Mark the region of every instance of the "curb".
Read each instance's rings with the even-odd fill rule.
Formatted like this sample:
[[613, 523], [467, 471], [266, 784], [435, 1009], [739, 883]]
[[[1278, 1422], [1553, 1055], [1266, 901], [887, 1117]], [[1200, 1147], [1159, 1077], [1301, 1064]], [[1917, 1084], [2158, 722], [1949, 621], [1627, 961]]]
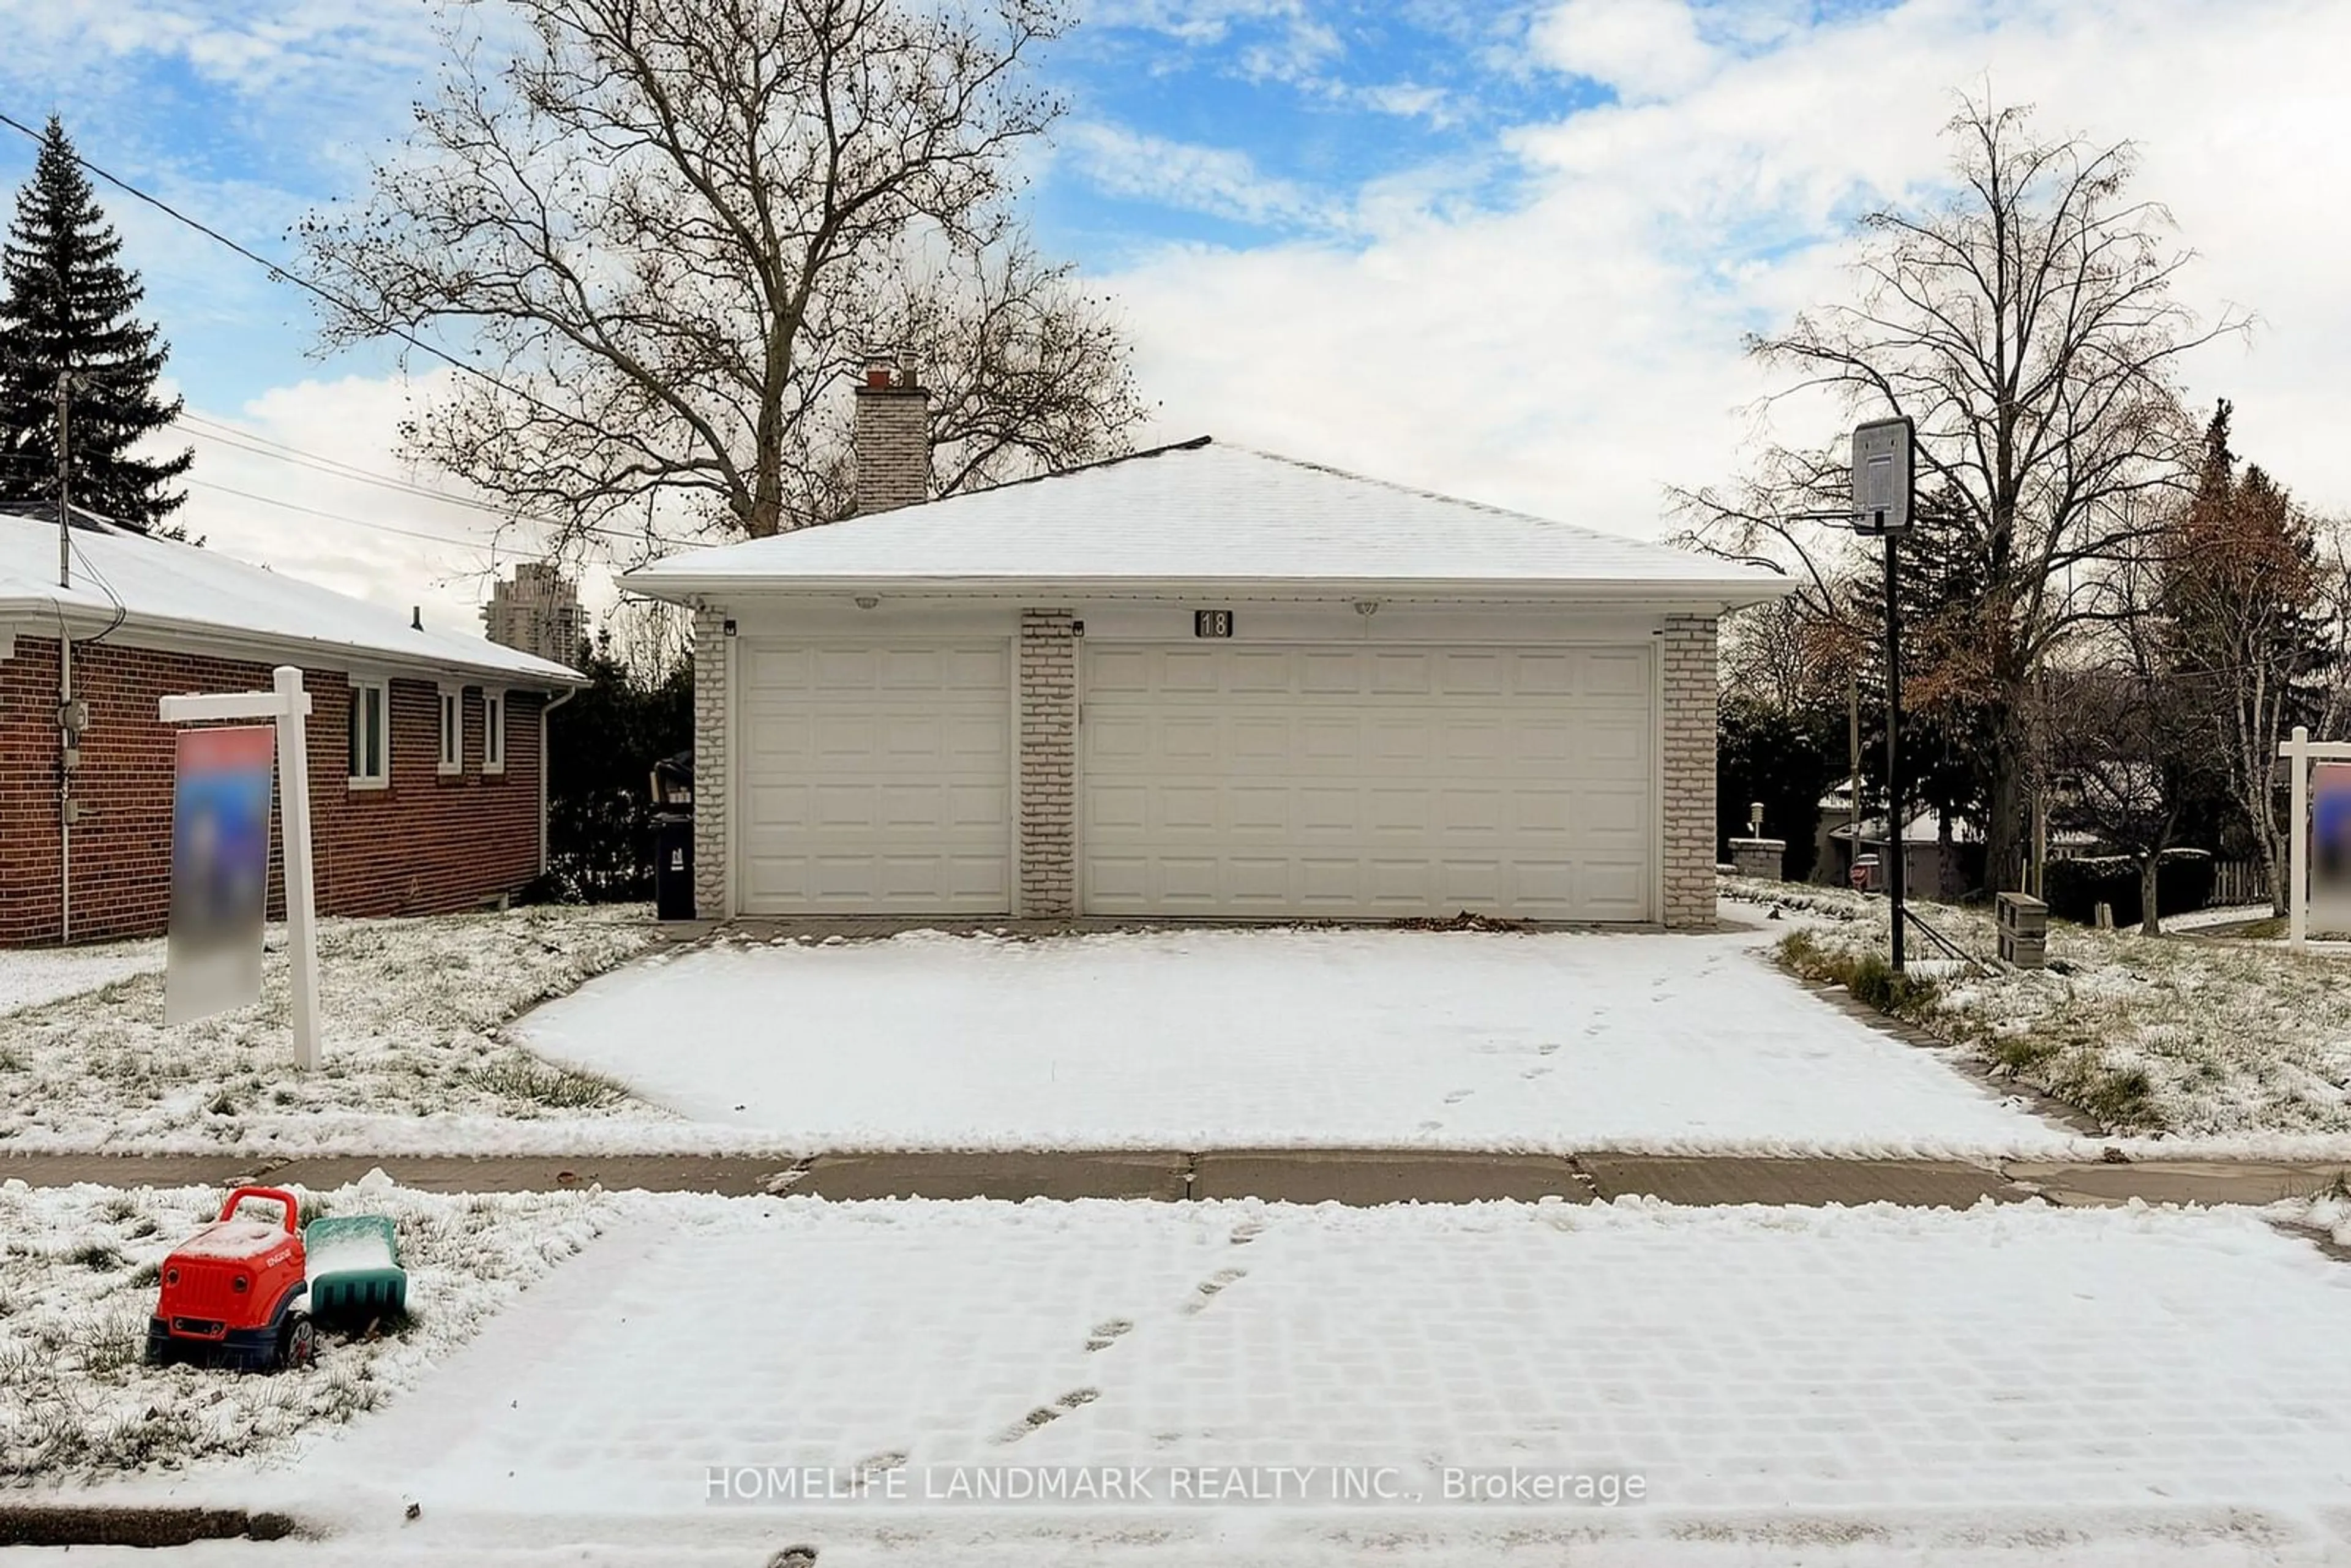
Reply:
[[0, 1547], [122, 1546], [139, 1548], [169, 1548], [207, 1541], [243, 1539], [261, 1542], [312, 1534], [289, 1515], [273, 1511], [183, 1507], [38, 1505], [0, 1503]]

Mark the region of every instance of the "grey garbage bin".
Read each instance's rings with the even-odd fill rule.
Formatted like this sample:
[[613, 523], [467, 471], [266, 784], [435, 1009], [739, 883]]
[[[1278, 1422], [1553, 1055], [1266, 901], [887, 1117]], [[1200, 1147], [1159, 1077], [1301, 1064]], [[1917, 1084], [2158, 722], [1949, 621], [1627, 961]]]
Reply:
[[694, 818], [690, 810], [656, 812], [653, 818], [655, 894], [658, 918], [665, 921], [695, 919], [696, 910], [694, 885]]

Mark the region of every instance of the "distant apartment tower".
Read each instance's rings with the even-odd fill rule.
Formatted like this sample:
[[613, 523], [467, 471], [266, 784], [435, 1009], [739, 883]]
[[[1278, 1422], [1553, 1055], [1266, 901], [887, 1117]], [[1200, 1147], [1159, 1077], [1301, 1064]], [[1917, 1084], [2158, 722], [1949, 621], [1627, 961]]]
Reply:
[[511, 579], [494, 582], [491, 600], [482, 610], [489, 640], [567, 666], [579, 659], [583, 621], [574, 581], [561, 575], [551, 562], [518, 563]]

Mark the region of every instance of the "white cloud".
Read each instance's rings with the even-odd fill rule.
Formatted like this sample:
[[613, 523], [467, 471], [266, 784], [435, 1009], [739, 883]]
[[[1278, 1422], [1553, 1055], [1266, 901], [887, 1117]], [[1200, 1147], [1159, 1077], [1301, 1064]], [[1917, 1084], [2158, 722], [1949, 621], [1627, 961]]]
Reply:
[[1087, 9], [1087, 25], [1107, 28], [1134, 28], [1155, 32], [1187, 45], [1205, 46], [1220, 43], [1240, 27], [1265, 24], [1312, 31], [1304, 0], [1099, 0]]
[[[1662, 488], [1727, 478], [1754, 432], [1744, 410], [1765, 386], [1739, 351], [1740, 335], [1845, 291], [1844, 225], [1867, 204], [1929, 194], [1945, 175], [1941, 130], [1965, 88], [2039, 104], [2044, 131], [2143, 140], [2139, 194], [2168, 203], [2199, 256], [2182, 295], [2209, 316], [2229, 302], [2258, 308], [2263, 325], [2250, 349], [2217, 343], [2189, 363], [2194, 398], [2235, 397], [2241, 445], [2319, 506], [2351, 510], [2351, 445], [2339, 439], [2339, 346], [2351, 340], [2351, 301], [2330, 259], [2351, 252], [2351, 208], [2316, 197], [2351, 173], [2336, 62], [2351, 57], [2351, 7], [2273, 0], [2217, 8], [2191, 0], [1913, 0], [1888, 12], [1784, 33], [1758, 26], [1720, 60], [1651, 101], [1601, 107], [1520, 129], [1507, 140], [1527, 179], [1524, 198], [1508, 211], [1471, 210], [1431, 199], [1355, 204], [1365, 238], [1343, 252], [1322, 239], [1238, 249], [1170, 247], [1108, 280], [1138, 335], [1144, 387], [1163, 401], [1162, 434], [1207, 431], [1624, 532], [1662, 532]], [[1827, 439], [1827, 421], [1787, 434]]]
[[203, 78], [237, 96], [265, 99], [298, 84], [313, 96], [340, 93], [357, 78], [423, 68], [433, 57], [432, 36], [414, 0], [0, 0], [0, 32], [10, 39], [9, 74], [55, 80], [68, 75], [92, 81], [134, 57], [178, 57]]
[[1531, 40], [1539, 57], [1561, 68], [1612, 86], [1625, 101], [1659, 98], [1685, 89], [1705, 78], [1717, 63], [1714, 51], [1701, 39], [1687, 0], [1571, 0], [1536, 25]]
[[1064, 125], [1056, 134], [1061, 152], [1091, 183], [1104, 193], [1255, 225], [1325, 227], [1343, 222], [1343, 212], [1323, 195], [1296, 183], [1261, 172], [1245, 152], [1184, 142], [1098, 121], [1080, 121]]
[[173, 517], [213, 549], [326, 587], [403, 611], [419, 607], [430, 625], [476, 633], [489, 580], [543, 547], [537, 530], [526, 526], [501, 528], [501, 519], [471, 507], [445, 503], [338, 471], [350, 468], [418, 488], [462, 493], [446, 476], [406, 466], [398, 457], [399, 426], [413, 402], [444, 390], [447, 371], [408, 382], [353, 376], [273, 389], [234, 413], [190, 409], [195, 420], [156, 440], [159, 448], [193, 447], [196, 456], [187, 504]]

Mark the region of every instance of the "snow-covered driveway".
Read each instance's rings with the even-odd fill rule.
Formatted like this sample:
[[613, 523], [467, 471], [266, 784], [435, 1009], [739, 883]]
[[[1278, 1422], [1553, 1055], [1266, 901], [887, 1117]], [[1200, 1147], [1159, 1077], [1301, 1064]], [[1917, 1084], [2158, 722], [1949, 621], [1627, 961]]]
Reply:
[[[2314, 1561], [2351, 1494], [2351, 1359], [2339, 1351], [2351, 1270], [2244, 1212], [1679, 1209], [1630, 1203], [1351, 1210], [1242, 1204], [876, 1204], [639, 1198], [635, 1214], [487, 1329], [423, 1388], [317, 1444], [292, 1469], [229, 1489], [344, 1523], [343, 1548], [448, 1553], [594, 1542], [619, 1557], [674, 1543], [753, 1563], [787, 1542], [816, 1545], [825, 1568], [873, 1563], [1217, 1564], [1385, 1561], [1400, 1542], [1416, 1564], [1582, 1562], [1733, 1561], [1920, 1562]], [[1446, 1498], [1448, 1470], [1614, 1478], [1619, 1506], [1538, 1507]], [[1019, 1508], [972, 1506], [955, 1490], [1144, 1466], [1148, 1506], [1089, 1497]], [[841, 1500], [860, 1466], [898, 1474], [897, 1491]], [[1200, 1485], [1228, 1486], [1236, 1467], [1259, 1500], [1207, 1507]], [[769, 1490], [796, 1483], [836, 1491], [816, 1505]], [[1344, 1475], [1378, 1490], [1343, 1500]]]
[[1962, 1154], [2053, 1147], [2061, 1136], [1945, 1064], [1825, 1005], [1771, 967], [1753, 933], [1708, 936], [1275, 929], [1108, 934], [1033, 940], [918, 933], [880, 941], [728, 945], [660, 956], [608, 976], [524, 1019], [513, 1032], [538, 1053], [610, 1074], [689, 1118], [736, 1124], [801, 1148], [1406, 1145], [1504, 1149]]

